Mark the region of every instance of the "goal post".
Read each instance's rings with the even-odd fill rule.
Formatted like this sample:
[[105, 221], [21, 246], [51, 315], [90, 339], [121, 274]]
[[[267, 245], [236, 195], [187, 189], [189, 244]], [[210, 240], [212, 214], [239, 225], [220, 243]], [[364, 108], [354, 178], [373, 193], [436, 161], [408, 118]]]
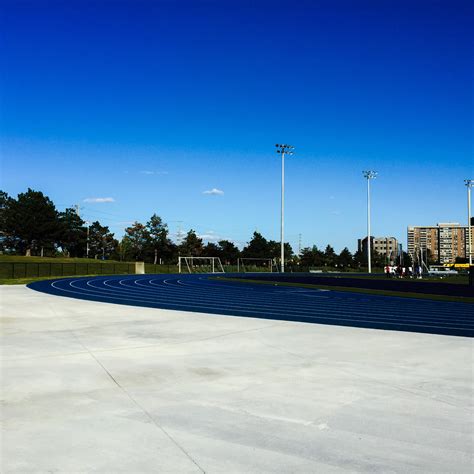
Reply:
[[219, 257], [201, 257], [187, 256], [183, 257], [179, 256], [178, 259], [178, 267], [179, 273], [226, 273]]
[[240, 274], [240, 272], [247, 273], [245, 272], [260, 271], [272, 272], [274, 271], [278, 272], [278, 268], [275, 258], [257, 258], [243, 257], [237, 259], [237, 270]]

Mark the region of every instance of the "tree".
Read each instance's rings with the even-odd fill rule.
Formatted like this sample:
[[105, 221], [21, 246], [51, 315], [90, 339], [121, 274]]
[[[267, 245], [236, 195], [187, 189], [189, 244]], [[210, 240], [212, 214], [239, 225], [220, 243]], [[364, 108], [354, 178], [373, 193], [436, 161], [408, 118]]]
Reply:
[[151, 247], [151, 239], [150, 234], [146, 226], [136, 221], [132, 226], [125, 229], [125, 235], [122, 239], [125, 241], [124, 245], [128, 247], [129, 253], [129, 258], [136, 260], [143, 260], [145, 256], [146, 250], [147, 248]]
[[195, 231], [191, 229], [187, 234], [185, 238], [179, 247], [180, 254], [183, 256], [201, 256], [204, 250], [203, 245], [203, 241], [197, 236]]
[[168, 237], [169, 233], [168, 227], [157, 214], [154, 214], [147, 223], [146, 226], [146, 230], [148, 233], [149, 241], [149, 245], [153, 254], [153, 263], [158, 264], [158, 258], [168, 260], [171, 256], [173, 252], [173, 244]]
[[[280, 260], [281, 256], [281, 243], [271, 240], [268, 243], [268, 252], [267, 257], [274, 258]], [[293, 255], [293, 251], [291, 245], [285, 241], [284, 245], [285, 261], [291, 259]]]
[[9, 229], [7, 229], [7, 221], [9, 212], [11, 212], [11, 207], [13, 199], [4, 191], [0, 191], [0, 250], [4, 251], [14, 249], [15, 245], [15, 240], [14, 236], [9, 234]]
[[84, 225], [86, 224], [78, 215], [75, 210], [71, 208], [67, 208], [64, 212], [60, 212], [58, 216], [59, 220], [58, 245], [71, 257], [79, 257], [84, 255], [87, 243], [87, 229]]
[[334, 249], [331, 245], [328, 244], [324, 252], [324, 265], [328, 266], [335, 267], [337, 259], [337, 255]]
[[232, 262], [236, 262], [240, 255], [239, 249], [231, 242], [227, 240], [222, 240], [218, 242], [219, 248], [218, 256], [222, 259], [222, 263], [228, 265]]
[[211, 257], [219, 257], [220, 249], [215, 243], [208, 242], [204, 248], [202, 254], [202, 256]]
[[302, 249], [300, 257], [300, 265], [303, 267], [318, 267], [324, 265], [324, 253], [318, 249], [316, 245], [311, 248], [306, 248]]
[[353, 264], [353, 257], [351, 253], [346, 246], [340, 253], [338, 257], [337, 258], [337, 265], [340, 267], [344, 268], [351, 267]]
[[109, 228], [107, 226], [103, 226], [97, 221], [93, 222], [89, 228], [89, 243], [90, 255], [93, 255], [96, 259], [100, 257], [104, 259], [109, 258], [116, 250], [118, 243], [116, 239], [114, 239], [114, 234], [110, 232]]
[[8, 203], [2, 212], [4, 221], [3, 225], [5, 234], [11, 237], [15, 244], [15, 250], [30, 255], [40, 248], [43, 254], [43, 248], [53, 249], [58, 236], [59, 226], [58, 213], [52, 201], [41, 193], [28, 188], [27, 192], [19, 194], [17, 200], [12, 199], [7, 201], [5, 196], [1, 196], [5, 203]]
[[354, 265], [358, 268], [360, 268], [367, 265], [367, 258], [366, 254], [362, 251], [361, 250], [357, 250], [354, 255], [353, 257]]
[[269, 258], [271, 250], [268, 241], [258, 232], [256, 230], [253, 234], [252, 238], [242, 252], [242, 257], [249, 258]]

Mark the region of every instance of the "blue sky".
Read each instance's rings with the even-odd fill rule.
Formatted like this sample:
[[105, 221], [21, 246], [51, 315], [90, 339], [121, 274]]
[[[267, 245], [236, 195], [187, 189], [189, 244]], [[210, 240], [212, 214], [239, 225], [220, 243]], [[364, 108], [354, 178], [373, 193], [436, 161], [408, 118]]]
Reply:
[[[252, 1], [37, 1], [8, 0], [3, 3], [1, 21], [1, 129], [2, 188], [13, 196], [29, 187], [46, 192], [60, 208], [80, 203], [84, 219], [99, 220], [120, 236], [129, 222], [147, 220], [154, 211], [168, 221], [171, 231], [194, 229], [212, 239], [225, 238], [244, 244], [257, 229], [268, 238], [279, 240], [280, 164], [274, 143], [290, 143], [296, 147], [295, 155], [286, 161], [286, 236], [295, 249], [302, 234], [302, 244], [355, 249], [357, 238], [366, 235], [366, 184], [361, 170], [376, 169], [380, 175], [373, 183], [373, 234], [394, 236], [406, 242], [406, 226], [451, 221], [466, 222], [466, 192], [462, 179], [474, 177], [473, 144], [472, 32], [473, 8], [471, 1]], [[89, 202], [95, 198], [112, 198], [112, 202]], [[212, 189], [222, 190], [224, 194], [203, 194]]]

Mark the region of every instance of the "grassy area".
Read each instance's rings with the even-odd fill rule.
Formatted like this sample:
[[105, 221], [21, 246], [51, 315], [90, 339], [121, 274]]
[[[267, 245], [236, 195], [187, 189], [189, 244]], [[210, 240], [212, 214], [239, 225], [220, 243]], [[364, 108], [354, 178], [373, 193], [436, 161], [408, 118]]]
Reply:
[[[468, 283], [469, 277], [467, 273], [466, 274], [462, 274], [439, 277], [440, 276], [425, 276], [421, 279], [413, 279], [407, 278], [403, 279], [393, 278], [393, 279], [402, 283], [405, 282], [417, 282], [421, 283], [425, 282], [436, 283], [445, 283], [466, 284]], [[360, 275], [352, 273], [348, 274], [342, 273], [340, 274], [336, 274], [330, 275], [334, 278], [345, 278], [345, 277], [361, 279], [369, 279], [386, 280], [388, 279], [386, 275], [382, 273], [373, 274], [369, 275]], [[315, 274], [317, 275], [328, 276], [323, 274]]]
[[474, 297], [466, 297], [428, 294], [420, 293], [394, 291], [390, 290], [384, 290], [361, 288], [338, 286], [309, 284], [286, 282], [264, 281], [260, 280], [246, 279], [227, 277], [212, 277], [222, 281], [230, 281], [238, 283], [265, 284], [263, 285], [299, 287], [314, 289], [324, 289], [338, 291], [343, 291], [366, 294], [371, 294], [383, 296], [391, 296], [409, 298], [426, 299], [439, 301], [460, 302], [474, 304]]

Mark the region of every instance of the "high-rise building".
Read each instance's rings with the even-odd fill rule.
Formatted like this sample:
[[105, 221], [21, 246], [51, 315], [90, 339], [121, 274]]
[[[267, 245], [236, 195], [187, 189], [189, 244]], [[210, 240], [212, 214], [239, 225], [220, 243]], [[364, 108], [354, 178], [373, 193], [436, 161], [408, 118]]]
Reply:
[[[396, 237], [378, 237], [370, 236], [372, 250], [385, 257], [388, 257], [391, 261], [395, 261], [398, 256], [399, 252], [399, 246]], [[367, 237], [362, 239], [358, 239], [358, 250], [367, 256]]]
[[[442, 263], [454, 263], [457, 257], [468, 258], [468, 226], [464, 226], [458, 223], [439, 223], [435, 226], [409, 226], [407, 230], [407, 243], [409, 254], [413, 256], [418, 255], [419, 252], [429, 252], [433, 260]], [[471, 228], [471, 235], [474, 243], [474, 228]]]

